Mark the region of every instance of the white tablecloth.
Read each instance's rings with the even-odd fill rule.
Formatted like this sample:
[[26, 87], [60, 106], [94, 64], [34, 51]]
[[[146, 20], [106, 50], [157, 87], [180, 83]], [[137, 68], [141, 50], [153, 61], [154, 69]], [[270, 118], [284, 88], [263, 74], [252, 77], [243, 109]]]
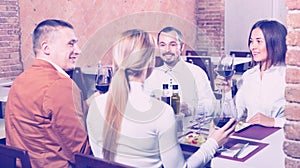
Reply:
[[[241, 162], [222, 158], [216, 157], [212, 159], [211, 166], [213, 168], [284, 168], [284, 162], [285, 156], [283, 150], [284, 133], [283, 129], [280, 129], [262, 140], [256, 142], [260, 142], [266, 143], [270, 144], [260, 151], [244, 162]], [[249, 139], [248, 140], [254, 141], [256, 140]]]
[[5, 126], [4, 119], [0, 119], [0, 139], [6, 138], [5, 137]]

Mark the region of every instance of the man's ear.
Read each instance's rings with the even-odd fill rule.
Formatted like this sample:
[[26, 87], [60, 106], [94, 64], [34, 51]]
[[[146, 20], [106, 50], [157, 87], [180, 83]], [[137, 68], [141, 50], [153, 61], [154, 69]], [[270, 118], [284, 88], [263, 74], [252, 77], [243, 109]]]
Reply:
[[180, 47], [179, 51], [180, 49], [181, 56], [184, 49], [185, 45], [184, 43], [181, 43]]
[[50, 50], [49, 45], [47, 41], [43, 41], [41, 44], [41, 49], [45, 55], [49, 55], [50, 54]]

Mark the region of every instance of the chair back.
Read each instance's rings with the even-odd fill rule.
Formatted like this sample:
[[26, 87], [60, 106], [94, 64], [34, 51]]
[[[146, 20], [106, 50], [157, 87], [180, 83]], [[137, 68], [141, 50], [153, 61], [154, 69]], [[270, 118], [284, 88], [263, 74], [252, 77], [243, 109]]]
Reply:
[[210, 81], [211, 86], [212, 90], [216, 89], [214, 87], [215, 83], [214, 85], [214, 80], [215, 76], [213, 72], [213, 65], [210, 57], [206, 56], [186, 56], [186, 62], [188, 62], [196, 65], [203, 69], [206, 74], [207, 74], [208, 78]]
[[80, 90], [81, 90], [83, 99], [86, 100], [88, 98], [87, 95], [87, 87], [85, 83], [85, 78], [84, 80], [83, 74], [80, 67], [75, 67], [75, 69], [68, 71], [67, 72], [73, 80], [76, 83]]
[[186, 50], [185, 54], [188, 56], [208, 56], [208, 51], [206, 50], [197, 50], [199, 51], [193, 50]]
[[128, 166], [118, 163], [110, 161], [109, 161], [99, 158], [89, 155], [82, 154], [80, 153], [76, 153], [75, 156], [75, 167], [78, 168], [107, 168], [105, 167], [114, 168], [130, 168], [130, 166]]
[[31, 165], [28, 153], [27, 151], [14, 147], [9, 146], [2, 144], [0, 144], [0, 159], [1, 167], [9, 168], [13, 168], [17, 167], [16, 164], [17, 160], [21, 160], [20, 161], [22, 168], [31, 168]]

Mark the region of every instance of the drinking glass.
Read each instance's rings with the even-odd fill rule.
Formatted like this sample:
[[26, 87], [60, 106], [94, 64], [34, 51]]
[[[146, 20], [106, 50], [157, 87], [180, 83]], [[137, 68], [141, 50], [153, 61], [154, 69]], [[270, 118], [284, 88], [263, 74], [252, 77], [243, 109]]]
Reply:
[[[221, 91], [221, 95], [222, 93], [221, 99], [217, 100], [215, 104], [214, 118], [214, 122], [217, 127], [221, 127], [225, 125], [228, 122], [231, 117], [236, 118], [236, 111], [234, 105], [229, 103], [230, 102], [225, 102], [225, 89], [226, 85], [223, 85]], [[234, 73], [234, 59], [235, 55], [233, 54], [231, 55], [226, 55], [222, 56], [215, 70], [217, 74], [224, 77], [226, 81], [227, 80], [230, 80]]]
[[200, 102], [195, 102], [194, 105], [194, 110], [192, 116], [192, 121], [189, 121], [195, 124], [194, 127], [195, 128], [196, 128], [198, 133], [201, 133], [202, 128], [209, 123], [210, 123], [211, 119], [212, 119], [211, 114], [212, 114], [211, 109], [207, 105], [199, 103]]
[[231, 55], [226, 55], [222, 56], [218, 64], [216, 69], [216, 73], [217, 73], [221, 76], [225, 77], [226, 79], [226, 80], [230, 78], [231, 78], [234, 73], [234, 59], [235, 55], [233, 54]]
[[112, 76], [112, 67], [107, 65], [102, 65], [104, 66], [99, 67], [98, 72], [96, 78], [96, 89], [102, 93], [106, 93], [108, 91]]
[[201, 104], [197, 104], [195, 108], [196, 114], [196, 120], [195, 118], [198, 128], [198, 133], [201, 133], [201, 130], [204, 125], [208, 124], [209, 120], [208, 119], [209, 115], [209, 111], [205, 105]]
[[237, 112], [235, 107], [233, 103], [229, 102], [223, 102], [222, 99], [217, 101], [216, 102], [214, 106], [213, 123], [214, 121], [215, 126], [220, 128], [224, 126], [231, 118], [235, 118], [233, 119], [237, 120]]

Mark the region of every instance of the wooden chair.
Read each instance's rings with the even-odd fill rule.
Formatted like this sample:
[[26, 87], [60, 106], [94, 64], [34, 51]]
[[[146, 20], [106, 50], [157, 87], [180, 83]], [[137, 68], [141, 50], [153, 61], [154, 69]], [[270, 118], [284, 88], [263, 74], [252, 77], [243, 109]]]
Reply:
[[75, 167], [78, 168], [130, 168], [130, 166], [127, 166], [123, 164], [118, 163], [109, 161], [99, 158], [89, 155], [82, 154], [80, 153], [76, 153], [75, 156]]
[[211, 58], [207, 56], [187, 56], [186, 58], [186, 62], [188, 62], [196, 65], [203, 69], [207, 75], [209, 80], [210, 80], [210, 82], [212, 90], [216, 89], [214, 87], [214, 78], [215, 76], [213, 72], [213, 65], [211, 61]]
[[71, 70], [67, 72], [73, 80], [81, 90], [82, 92], [83, 99], [86, 100], [88, 98], [87, 93], [87, 86], [86, 86], [84, 78], [80, 67], [75, 67], [75, 69], [73, 70]]
[[14, 147], [9, 146], [2, 144], [0, 144], [0, 163], [1, 167], [9, 168], [13, 168], [17, 167], [16, 164], [17, 160], [19, 160], [21, 164], [22, 168], [31, 168], [31, 165], [28, 153], [27, 151]]

